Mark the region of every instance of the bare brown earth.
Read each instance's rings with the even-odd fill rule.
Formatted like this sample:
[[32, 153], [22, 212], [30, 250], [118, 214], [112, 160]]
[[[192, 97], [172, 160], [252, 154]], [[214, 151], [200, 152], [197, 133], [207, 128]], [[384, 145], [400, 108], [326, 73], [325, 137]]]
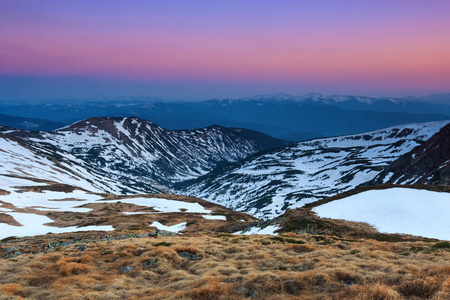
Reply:
[[10, 215], [3, 213], [0, 212], [0, 223], [4, 223], [15, 226], [21, 226], [21, 224], [19, 223]]
[[[212, 299], [405, 299], [450, 299], [450, 242], [426, 242], [422, 241], [382, 242], [370, 239], [291, 233], [278, 236], [238, 236], [220, 233], [211, 235], [197, 234], [169, 237], [150, 237], [103, 240], [88, 239], [96, 233], [83, 233], [85, 240], [79, 239], [77, 243], [59, 247], [36, 254], [27, 254], [8, 259], [0, 258], [0, 299]], [[28, 247], [36, 249], [53, 241], [82, 236], [78, 233], [58, 235], [48, 235], [9, 241], [0, 245], [0, 253]]]
[[11, 192], [1, 189], [0, 190], [0, 195], [9, 195], [10, 193]]

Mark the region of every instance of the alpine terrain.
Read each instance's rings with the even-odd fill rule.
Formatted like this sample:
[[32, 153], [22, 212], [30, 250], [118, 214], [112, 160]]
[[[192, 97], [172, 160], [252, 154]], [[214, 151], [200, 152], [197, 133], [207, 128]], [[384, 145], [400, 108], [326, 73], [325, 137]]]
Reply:
[[[261, 150], [288, 145], [290, 143], [251, 130], [213, 126], [190, 130], [167, 130], [149, 121], [131, 117], [129, 118], [93, 118], [81, 121], [61, 129], [48, 132], [40, 132], [17, 130], [5, 127], [0, 131], [2, 143], [20, 148], [9, 151], [2, 155], [16, 156], [25, 150], [30, 157], [42, 155], [49, 157], [49, 161], [44, 160], [43, 164], [64, 164], [79, 165], [88, 176], [82, 176], [98, 189], [108, 192], [120, 193], [168, 191], [173, 183], [203, 175], [215, 167], [242, 159]], [[13, 167], [3, 172], [17, 174], [17, 169]], [[65, 172], [71, 173], [76, 171], [73, 167], [69, 168], [66, 165]], [[30, 152], [40, 152], [33, 156]]]
[[282, 149], [252, 156], [243, 160], [217, 169], [197, 179], [177, 185], [184, 193], [209, 200], [246, 213], [262, 218], [272, 218], [283, 213], [288, 209], [302, 206], [308, 203], [352, 189], [371, 180], [381, 172], [392, 162], [415, 147], [423, 143], [446, 125], [448, 121], [405, 125], [359, 134], [300, 142]]
[[378, 183], [383, 182], [390, 183], [413, 184], [428, 184], [426, 183], [450, 185], [450, 124], [448, 124], [428, 140], [411, 151], [401, 156], [390, 164], [387, 168], [374, 179], [372, 183]]

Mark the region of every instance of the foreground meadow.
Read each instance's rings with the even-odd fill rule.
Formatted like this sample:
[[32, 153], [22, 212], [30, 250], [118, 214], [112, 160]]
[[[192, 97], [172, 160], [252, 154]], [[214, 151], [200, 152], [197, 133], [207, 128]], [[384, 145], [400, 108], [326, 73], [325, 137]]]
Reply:
[[[34, 254], [25, 254], [10, 258], [0, 258], [0, 299], [242, 299], [450, 299], [450, 243], [425, 241], [383, 242], [365, 239], [346, 239], [330, 236], [302, 234], [287, 234], [280, 236], [240, 236], [225, 234], [209, 235], [190, 235], [166, 237], [149, 237], [102, 241], [87, 240]], [[3, 255], [8, 248], [35, 247], [29, 240], [21, 240], [2, 245]], [[48, 242], [61, 236], [51, 235], [40, 242]]]

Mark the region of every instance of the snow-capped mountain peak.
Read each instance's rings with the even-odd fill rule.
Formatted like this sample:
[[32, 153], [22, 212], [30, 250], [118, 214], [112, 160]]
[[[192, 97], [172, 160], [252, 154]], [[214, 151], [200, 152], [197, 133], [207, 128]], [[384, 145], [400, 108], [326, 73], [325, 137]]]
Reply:
[[167, 130], [149, 121], [133, 117], [107, 117], [86, 119], [72, 124], [59, 130], [48, 132], [29, 132], [19, 131], [8, 134], [21, 139], [25, 142], [42, 147], [48, 147], [82, 161], [88, 169], [98, 174], [107, 174], [108, 177], [131, 187], [131, 191], [135, 190], [147, 192], [168, 191], [173, 183], [195, 178], [207, 173], [216, 167], [225, 163], [235, 162], [259, 151], [270, 148], [288, 145], [289, 143], [251, 130], [230, 128], [217, 126], [188, 130]]

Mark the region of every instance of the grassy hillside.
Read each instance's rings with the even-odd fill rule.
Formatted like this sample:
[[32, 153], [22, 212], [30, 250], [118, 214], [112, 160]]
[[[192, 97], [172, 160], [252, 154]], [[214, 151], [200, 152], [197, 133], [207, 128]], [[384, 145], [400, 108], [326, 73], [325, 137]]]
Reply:
[[[150, 237], [101, 240], [85, 239], [69, 245], [48, 249], [38, 254], [25, 254], [13, 258], [0, 258], [0, 299], [215, 299], [417, 299], [450, 299], [450, 243], [427, 241], [380, 242], [376, 240], [304, 234], [297, 235], [290, 233], [279, 236], [240, 236], [224, 234], [204, 235], [200, 234], [168, 237]], [[36, 238], [27, 238], [1, 243], [0, 255], [4, 257], [5, 252], [47, 245], [53, 241], [66, 239], [69, 235], [47, 235]]]

